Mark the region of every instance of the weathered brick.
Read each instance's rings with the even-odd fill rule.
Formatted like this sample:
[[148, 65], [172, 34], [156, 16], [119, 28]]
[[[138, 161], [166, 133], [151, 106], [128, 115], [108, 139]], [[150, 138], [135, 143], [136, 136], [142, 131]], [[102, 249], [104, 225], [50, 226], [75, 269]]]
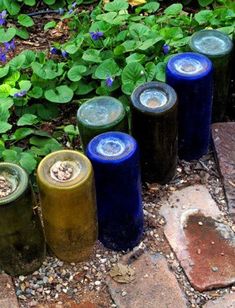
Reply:
[[19, 307], [17, 299], [15, 294], [15, 290], [13, 285], [11, 277], [5, 274], [0, 274], [0, 307], [3, 308], [17, 308]]
[[175, 308], [177, 302], [177, 308], [186, 308], [187, 306], [185, 297], [179, 286], [174, 274], [169, 270], [166, 259], [159, 254], [151, 256], [147, 253], [145, 253], [132, 263], [132, 266], [135, 271], [135, 280], [127, 284], [123, 284], [116, 282], [111, 278], [107, 278], [107, 283], [111, 295], [116, 305], [120, 308], [128, 308], [132, 307], [139, 308], [151, 308], [155, 307], [162, 308], [168, 307], [169, 308]]
[[164, 232], [172, 248], [175, 252], [179, 261], [192, 285], [197, 290], [202, 291], [218, 287], [223, 287], [231, 284], [235, 282], [235, 237], [234, 233], [229, 226], [222, 222], [218, 221], [222, 216], [216, 204], [205, 187], [200, 185], [195, 185], [173, 192], [168, 201], [164, 203], [160, 211], [161, 215], [165, 217], [167, 223], [164, 228]]
[[235, 306], [235, 293], [231, 293], [223, 296], [222, 297], [215, 300], [212, 300], [208, 301], [204, 306], [203, 304], [203, 308], [234, 308]]
[[231, 122], [229, 123], [216, 123], [212, 125], [212, 136], [216, 155], [218, 162], [219, 167], [222, 178], [226, 196], [228, 203], [228, 208], [232, 218], [235, 223], [235, 122]]

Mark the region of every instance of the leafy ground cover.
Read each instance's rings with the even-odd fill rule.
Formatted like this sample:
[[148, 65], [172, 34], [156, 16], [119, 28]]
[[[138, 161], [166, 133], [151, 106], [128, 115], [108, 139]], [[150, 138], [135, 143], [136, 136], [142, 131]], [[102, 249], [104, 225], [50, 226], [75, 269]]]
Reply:
[[[165, 65], [171, 55], [189, 50], [188, 43], [190, 36], [196, 31], [206, 28], [214, 28], [233, 36], [235, 29], [235, 5], [233, 1], [215, 1], [214, 6], [204, 8], [193, 13], [189, 10], [184, 10], [182, 3], [174, 3], [166, 7], [155, 1], [150, 1], [138, 6], [130, 6], [127, 0], [115, 0], [91, 6], [81, 6], [82, 1], [70, 2], [63, 15], [52, 15], [43, 25], [42, 34], [48, 38], [49, 43], [43, 51], [34, 49], [28, 50], [22, 47], [23, 39], [28, 40], [39, 19], [27, 15], [21, 6], [14, 12], [7, 5], [8, 1], [0, 1], [0, 44], [0, 152], [0, 158], [5, 161], [18, 163], [26, 169], [29, 173], [33, 173], [40, 159], [52, 151], [60, 149], [65, 146], [79, 148], [79, 142], [75, 116], [77, 107], [85, 100], [96, 95], [109, 95], [119, 98], [125, 105], [128, 111], [130, 94], [136, 86], [147, 81], [156, 80], [165, 81]], [[43, 1], [47, 4], [62, 8], [66, 2]], [[59, 31], [67, 36], [62, 39], [55, 39]], [[35, 1], [23, 1], [26, 6], [33, 6]], [[209, 5], [212, 1], [201, 1], [200, 5]], [[20, 1], [11, 2], [19, 5]]]

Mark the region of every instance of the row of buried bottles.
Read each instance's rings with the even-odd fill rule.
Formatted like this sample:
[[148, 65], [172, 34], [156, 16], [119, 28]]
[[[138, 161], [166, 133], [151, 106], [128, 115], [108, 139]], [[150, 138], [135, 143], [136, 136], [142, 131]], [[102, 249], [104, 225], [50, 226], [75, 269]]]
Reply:
[[[186, 160], [198, 159], [207, 152], [210, 136], [210, 128], [213, 98], [213, 118], [218, 119], [222, 114], [228, 95], [229, 73], [232, 42], [227, 36], [217, 31], [200, 31], [194, 45], [202, 50], [213, 52], [214, 75], [212, 62], [204, 55], [197, 53], [185, 53], [173, 56], [168, 62], [166, 71], [167, 83], [152, 82], [141, 85], [135, 89], [131, 97], [131, 130], [133, 138], [129, 134], [127, 114], [121, 102], [114, 98], [108, 97], [93, 98], [80, 106], [77, 116], [81, 140], [86, 156], [78, 152], [66, 150], [51, 153], [40, 162], [37, 172], [37, 177], [45, 236], [49, 248], [58, 258], [70, 262], [85, 260], [91, 252], [97, 236], [106, 247], [116, 250], [125, 250], [133, 248], [140, 242], [143, 230], [143, 215], [141, 191], [140, 164], [143, 179], [150, 182], [167, 183], [175, 175], [178, 152], [180, 157]], [[0, 163], [0, 268], [12, 275], [26, 274], [35, 271], [41, 264], [45, 256], [45, 245], [44, 234], [35, 204], [35, 200], [25, 171], [17, 165], [6, 163]], [[215, 84], [213, 97], [213, 74]], [[141, 164], [139, 162], [139, 148], [140, 152]]]

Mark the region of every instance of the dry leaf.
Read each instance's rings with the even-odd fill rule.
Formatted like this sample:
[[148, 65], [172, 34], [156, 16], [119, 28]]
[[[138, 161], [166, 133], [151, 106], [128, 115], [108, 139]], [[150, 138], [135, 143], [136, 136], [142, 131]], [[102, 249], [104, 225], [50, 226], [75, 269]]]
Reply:
[[135, 279], [135, 271], [128, 265], [124, 265], [120, 263], [115, 264], [109, 273], [110, 275], [113, 279], [114, 280], [120, 283], [129, 283]]
[[146, 0], [129, 0], [129, 4], [132, 6], [137, 6], [142, 5], [146, 3]]

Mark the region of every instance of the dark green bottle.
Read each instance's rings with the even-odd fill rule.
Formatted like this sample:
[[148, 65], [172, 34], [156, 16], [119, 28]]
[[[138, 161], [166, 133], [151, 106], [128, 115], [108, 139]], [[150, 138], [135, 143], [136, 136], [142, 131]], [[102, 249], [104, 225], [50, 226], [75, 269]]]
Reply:
[[128, 118], [122, 103], [118, 100], [112, 97], [105, 96], [101, 96], [89, 100], [80, 106], [79, 110], [78, 108], [77, 118], [81, 141], [84, 149], [85, 150], [90, 140], [97, 135], [105, 132], [112, 131], [119, 131], [128, 133]]
[[0, 163], [0, 269], [13, 276], [22, 275], [26, 275], [35, 271], [41, 266], [45, 256], [45, 243], [43, 231], [39, 216], [35, 209], [35, 202], [32, 190], [29, 182], [27, 173], [19, 166], [11, 163]]
[[224, 120], [224, 117], [229, 104], [229, 90], [231, 77], [232, 67], [232, 55], [233, 43], [229, 36], [217, 30], [202, 30], [192, 35], [190, 42], [190, 46], [191, 50], [195, 52], [200, 53], [206, 56], [213, 62], [214, 70], [213, 79], [214, 77], [213, 95], [212, 118], [212, 122], [219, 122]]
[[131, 99], [132, 103], [131, 114], [131, 128], [132, 134], [139, 144], [141, 157], [142, 177], [144, 181], [151, 182], [157, 182], [161, 184], [164, 184], [170, 181], [175, 174], [176, 170], [178, 149], [177, 144], [178, 129], [177, 116], [177, 96], [173, 88], [164, 83], [156, 82], [148, 82], [136, 88], [132, 94]]

